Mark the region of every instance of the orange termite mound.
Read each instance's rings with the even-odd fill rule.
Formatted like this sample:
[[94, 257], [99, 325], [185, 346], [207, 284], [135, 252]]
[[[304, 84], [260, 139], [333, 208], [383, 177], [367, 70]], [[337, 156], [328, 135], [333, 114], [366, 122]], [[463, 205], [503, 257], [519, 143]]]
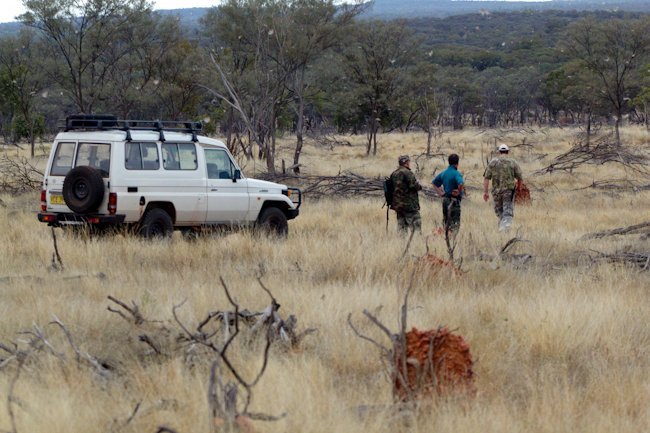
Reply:
[[416, 259], [416, 266], [419, 270], [424, 271], [431, 271], [436, 273], [443, 269], [448, 269], [456, 275], [461, 275], [461, 271], [451, 262], [433, 254], [427, 254]]
[[515, 193], [515, 204], [531, 204], [532, 200], [529, 188], [522, 182], [517, 186]]
[[[396, 398], [401, 401], [407, 401], [414, 398], [432, 397], [434, 393], [438, 395], [447, 395], [457, 392], [475, 394], [473, 364], [469, 346], [461, 336], [453, 334], [445, 327], [436, 330], [422, 331], [415, 328], [406, 333], [406, 374], [404, 374], [404, 361], [401, 350], [396, 346], [394, 363], [396, 367], [396, 373], [394, 385], [394, 393]], [[431, 354], [431, 360], [427, 362], [428, 354]], [[408, 383], [408, 388], [404, 387], [404, 382]]]

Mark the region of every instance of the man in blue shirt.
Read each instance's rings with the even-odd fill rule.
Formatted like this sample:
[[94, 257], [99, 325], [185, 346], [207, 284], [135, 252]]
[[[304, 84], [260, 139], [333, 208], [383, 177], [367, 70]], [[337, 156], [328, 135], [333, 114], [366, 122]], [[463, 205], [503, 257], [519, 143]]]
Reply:
[[459, 158], [458, 154], [452, 154], [448, 157], [449, 167], [441, 173], [431, 182], [439, 196], [444, 197], [442, 205], [443, 218], [444, 228], [457, 232], [460, 225], [461, 210], [460, 203], [464, 194], [464, 181], [462, 175], [458, 170]]

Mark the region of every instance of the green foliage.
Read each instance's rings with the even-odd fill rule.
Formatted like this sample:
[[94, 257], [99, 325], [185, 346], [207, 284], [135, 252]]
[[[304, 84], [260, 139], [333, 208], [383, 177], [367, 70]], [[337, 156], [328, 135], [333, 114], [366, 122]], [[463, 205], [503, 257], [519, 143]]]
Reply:
[[35, 115], [30, 119], [26, 119], [23, 115], [19, 115], [13, 119], [11, 127], [16, 140], [19, 141], [22, 139], [31, 139], [31, 137], [42, 137], [45, 133], [45, 118], [41, 115]]
[[[581, 123], [594, 117], [638, 120], [633, 107], [646, 109], [650, 93], [650, 74], [639, 67], [650, 60], [647, 16], [620, 12], [531, 11], [471, 14], [450, 17], [387, 21], [356, 18], [365, 6], [355, 4], [343, 6], [332, 0], [230, 0], [210, 9], [200, 20], [200, 29], [183, 27], [174, 16], [156, 14], [145, 0], [26, 0], [27, 13], [21, 18], [32, 30], [17, 38], [0, 39], [0, 119], [5, 137], [27, 138], [25, 124], [51, 130], [57, 119], [73, 112], [111, 112], [123, 118], [211, 119], [204, 127], [207, 134], [225, 134], [230, 143], [243, 138], [239, 145], [250, 159], [255, 145], [272, 170], [275, 137], [288, 132], [296, 134], [294, 165], [298, 161], [304, 133], [339, 132], [366, 133], [369, 152], [377, 149], [377, 132], [418, 128], [431, 133], [433, 125], [462, 128], [468, 125], [498, 127], [566, 120]], [[590, 51], [585, 50], [585, 35], [589, 35]]]

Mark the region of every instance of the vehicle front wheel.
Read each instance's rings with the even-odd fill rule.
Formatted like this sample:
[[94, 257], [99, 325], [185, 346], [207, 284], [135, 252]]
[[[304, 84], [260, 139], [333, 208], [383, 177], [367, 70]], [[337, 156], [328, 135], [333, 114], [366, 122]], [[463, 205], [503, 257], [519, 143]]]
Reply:
[[286, 237], [288, 233], [288, 224], [286, 216], [283, 211], [276, 207], [270, 207], [263, 210], [259, 218], [258, 224], [264, 234], [275, 235], [281, 237]]
[[148, 239], [155, 238], [170, 238], [173, 233], [173, 222], [171, 216], [164, 210], [159, 208], [155, 208], [148, 211], [145, 215], [140, 225], [139, 234], [143, 237]]

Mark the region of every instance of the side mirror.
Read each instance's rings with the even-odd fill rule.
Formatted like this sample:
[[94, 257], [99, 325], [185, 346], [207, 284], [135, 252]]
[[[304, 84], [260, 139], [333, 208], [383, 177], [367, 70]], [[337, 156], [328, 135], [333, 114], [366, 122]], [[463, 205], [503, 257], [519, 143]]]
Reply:
[[233, 178], [232, 181], [235, 182], [238, 180], [236, 179], [241, 179], [241, 171], [237, 169], [234, 172]]

